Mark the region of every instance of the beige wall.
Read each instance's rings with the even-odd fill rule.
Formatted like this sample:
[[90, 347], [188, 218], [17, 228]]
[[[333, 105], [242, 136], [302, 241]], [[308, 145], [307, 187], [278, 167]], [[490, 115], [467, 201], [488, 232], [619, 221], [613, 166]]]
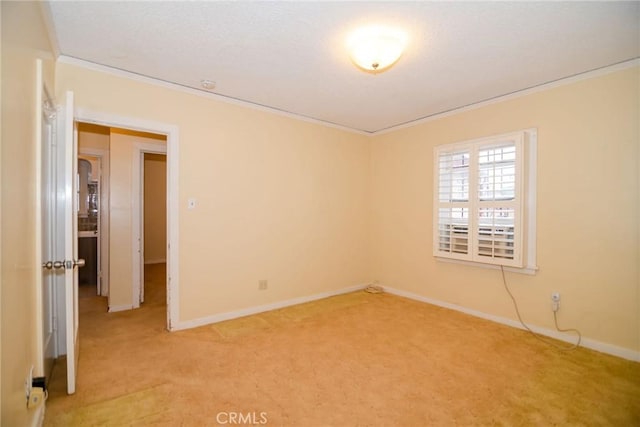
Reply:
[[438, 300], [459, 305], [493, 315], [515, 319], [514, 309], [503, 287], [499, 270], [437, 262], [432, 255], [432, 224], [433, 146], [533, 127], [538, 128], [538, 205], [537, 240], [539, 272], [535, 276], [507, 273], [507, 279], [525, 320], [531, 324], [554, 329], [549, 297], [552, 291], [561, 292], [560, 326], [579, 328], [585, 337], [629, 349], [640, 350], [639, 251], [639, 94], [639, 71], [637, 67], [469, 111], [375, 137], [372, 148], [372, 252], [371, 274], [383, 284]]
[[24, 382], [32, 366], [38, 366], [35, 336], [36, 276], [42, 272], [35, 262], [35, 217], [40, 214], [36, 210], [35, 192], [36, 166], [35, 158], [36, 134], [35, 92], [36, 58], [45, 59], [44, 78], [49, 87], [53, 90], [54, 71], [51, 50], [38, 4], [34, 2], [1, 2], [2, 28], [1, 43], [2, 61], [1, 172], [2, 191], [1, 212], [2, 223], [1, 232], [1, 383], [1, 425], [6, 426], [22, 426], [31, 425], [36, 414], [35, 410], [27, 410], [24, 389]]
[[167, 235], [166, 212], [166, 196], [167, 192], [166, 181], [166, 155], [146, 153], [144, 160], [144, 259], [145, 263], [166, 262]]
[[[638, 254], [638, 68], [630, 69], [562, 86], [438, 119], [413, 127], [370, 138], [61, 63], [57, 67], [57, 90], [74, 89], [77, 105], [85, 109], [178, 125], [180, 133], [179, 172], [180, 320], [184, 321], [378, 280], [385, 285], [498, 316], [516, 318], [496, 270], [436, 262], [431, 253], [432, 150], [435, 145], [532, 127], [538, 128], [538, 273], [532, 276], [508, 273], [507, 278], [525, 319], [531, 324], [553, 329], [549, 294], [555, 290], [563, 294], [559, 319], [562, 326], [579, 328], [587, 338], [634, 350], [640, 350]], [[259, 279], [269, 279], [268, 291], [257, 291]], [[195, 210], [186, 209], [189, 197], [198, 200]]]
[[134, 157], [137, 153], [135, 147], [136, 143], [142, 143], [165, 144], [163, 140], [145, 135], [112, 128], [110, 134], [110, 255], [109, 275], [110, 279], [109, 304], [110, 310], [119, 310], [133, 307], [133, 267], [132, 258], [133, 212], [132, 175]]
[[[73, 89], [78, 106], [90, 110], [174, 124], [179, 127], [179, 205], [180, 321], [343, 288], [365, 282], [368, 278], [369, 142], [366, 137], [318, 125], [85, 69], [60, 62], [57, 69], [57, 91]], [[269, 290], [258, 291], [258, 282], [261, 278], [269, 280]], [[198, 200], [196, 209], [186, 210], [189, 197]]]
[[131, 169], [131, 148], [125, 135], [111, 133], [110, 138], [111, 143], [110, 154], [110, 261], [109, 271], [110, 281], [109, 304], [110, 310], [122, 307], [133, 307], [132, 296], [132, 266], [131, 262], [132, 252], [132, 228]]
[[78, 123], [78, 142], [80, 150], [85, 149], [97, 149], [109, 151], [110, 147], [110, 130], [108, 127], [85, 123]]
[[[186, 320], [335, 289], [376, 279], [386, 285], [504, 317], [515, 317], [497, 271], [435, 262], [431, 255], [431, 223], [432, 149], [434, 145], [530, 127], [539, 129], [538, 248], [538, 275], [507, 275], [525, 320], [535, 325], [553, 327], [548, 298], [551, 291], [562, 292], [561, 325], [580, 328], [586, 337], [638, 351], [640, 347], [639, 236], [639, 77], [637, 68], [503, 102], [370, 139], [366, 137], [87, 70], [66, 64], [57, 64], [55, 91], [74, 90], [78, 106], [94, 111], [176, 124], [180, 130], [179, 178], [180, 320]], [[1, 425], [32, 425], [34, 413], [25, 408], [24, 381], [31, 365], [37, 365], [34, 321], [36, 264], [34, 225], [35, 215], [35, 58], [45, 58], [45, 80], [54, 80], [51, 51], [37, 2], [1, 2], [2, 36], [1, 265], [0, 305], [1, 327]], [[257, 291], [259, 279], [269, 279], [268, 291]], [[197, 209], [186, 210], [187, 198], [197, 198]], [[120, 212], [124, 225], [131, 218]]]

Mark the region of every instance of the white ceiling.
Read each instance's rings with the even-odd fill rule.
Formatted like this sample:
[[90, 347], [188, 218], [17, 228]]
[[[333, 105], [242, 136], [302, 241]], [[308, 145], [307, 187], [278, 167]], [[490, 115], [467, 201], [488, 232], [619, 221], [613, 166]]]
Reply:
[[[640, 2], [245, 2], [140, 2], [52, 1], [49, 9], [59, 54], [198, 89], [203, 78], [216, 81], [215, 94], [366, 132], [374, 132], [574, 75], [640, 57]], [[380, 23], [403, 27], [410, 35], [409, 46], [400, 61], [389, 71], [375, 75], [362, 72], [351, 63], [345, 48], [346, 34], [357, 26], [369, 23]]]

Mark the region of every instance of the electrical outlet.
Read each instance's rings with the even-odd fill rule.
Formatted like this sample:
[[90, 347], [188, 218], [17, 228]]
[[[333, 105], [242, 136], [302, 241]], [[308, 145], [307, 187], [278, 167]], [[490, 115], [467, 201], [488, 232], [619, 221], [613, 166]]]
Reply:
[[560, 293], [558, 292], [554, 292], [551, 294], [552, 306], [552, 310], [553, 312], [557, 312], [559, 310], [560, 298]]
[[268, 284], [267, 280], [260, 280], [258, 285], [258, 289], [261, 290], [267, 290], [268, 286]]
[[34, 408], [40, 405], [44, 400], [44, 391], [42, 388], [38, 387], [33, 387], [30, 394], [28, 398], [28, 402], [27, 404], [28, 408]]

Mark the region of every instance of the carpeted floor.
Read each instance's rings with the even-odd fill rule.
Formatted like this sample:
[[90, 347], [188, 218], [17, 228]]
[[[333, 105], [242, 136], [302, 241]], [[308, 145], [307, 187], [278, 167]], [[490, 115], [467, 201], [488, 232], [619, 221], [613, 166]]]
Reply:
[[164, 265], [151, 265], [146, 272], [147, 300], [142, 308], [130, 312], [106, 313], [106, 300], [84, 291], [81, 300], [79, 377], [75, 396], [64, 395], [64, 368], [56, 366], [46, 410], [45, 426], [204, 426], [227, 425], [328, 426], [439, 426], [460, 425], [551, 426], [580, 425], [625, 426], [640, 425], [640, 364], [581, 348], [572, 352], [560, 352], [540, 342], [525, 332], [445, 309], [386, 294], [355, 293], [171, 334], [165, 331]]

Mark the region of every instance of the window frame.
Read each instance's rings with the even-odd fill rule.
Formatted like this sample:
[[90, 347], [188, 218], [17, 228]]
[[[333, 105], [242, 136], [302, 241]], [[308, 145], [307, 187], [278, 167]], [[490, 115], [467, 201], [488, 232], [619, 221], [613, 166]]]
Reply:
[[[538, 268], [536, 264], [536, 181], [537, 159], [537, 130], [532, 128], [519, 131], [435, 146], [433, 152], [434, 177], [433, 194], [433, 255], [438, 261], [459, 263], [489, 268], [498, 268], [502, 265], [508, 270], [534, 275]], [[516, 147], [515, 194], [517, 200], [480, 200], [478, 184], [480, 171], [478, 152], [483, 149], [502, 145], [506, 141], [514, 141]], [[478, 246], [480, 240], [480, 218], [479, 211], [480, 207], [495, 208], [503, 208], [508, 205], [514, 208], [514, 260], [495, 256], [487, 257], [480, 256]], [[460, 153], [464, 151], [469, 152], [467, 200], [449, 201], [440, 201], [440, 155], [448, 153]], [[468, 208], [467, 237], [467, 253], [444, 252], [440, 248], [441, 243], [440, 226], [440, 208]], [[453, 194], [453, 184], [451, 184], [451, 194]]]

